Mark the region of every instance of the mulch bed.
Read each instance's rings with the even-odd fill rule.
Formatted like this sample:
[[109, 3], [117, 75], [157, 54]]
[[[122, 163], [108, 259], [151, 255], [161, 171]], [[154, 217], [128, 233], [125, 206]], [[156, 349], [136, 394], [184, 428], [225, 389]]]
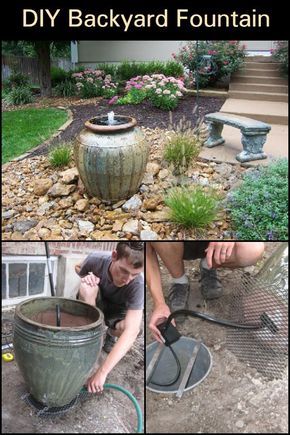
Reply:
[[[51, 146], [61, 142], [71, 142], [84, 126], [84, 122], [89, 119], [96, 116], [105, 114], [112, 110], [118, 115], [127, 115], [136, 118], [139, 126], [145, 127], [153, 129], [157, 127], [167, 129], [169, 124], [169, 112], [153, 107], [151, 103], [147, 101], [137, 105], [112, 106], [108, 104], [108, 100], [100, 100], [95, 104], [70, 105], [69, 107], [73, 113], [73, 121], [66, 130], [59, 135], [50, 145], [45, 144], [32, 151], [29, 157], [40, 155], [47, 154]], [[199, 103], [198, 110], [194, 111], [196, 104], [196, 97], [192, 96], [188, 96], [181, 100], [177, 108], [172, 113], [172, 120], [174, 125], [182, 119], [191, 122], [192, 128], [196, 125], [198, 118], [202, 118], [205, 114], [213, 112], [219, 111], [225, 100], [224, 98], [210, 97], [199, 97]]]

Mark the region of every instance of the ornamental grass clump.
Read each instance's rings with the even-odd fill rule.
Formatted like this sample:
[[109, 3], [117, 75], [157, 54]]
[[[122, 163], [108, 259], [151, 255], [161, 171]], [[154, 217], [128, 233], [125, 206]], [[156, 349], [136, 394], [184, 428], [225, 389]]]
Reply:
[[279, 159], [271, 163], [266, 168], [261, 166], [245, 175], [241, 186], [228, 195], [228, 205], [235, 232], [237, 238], [245, 240], [249, 239], [272, 240], [288, 240], [288, 161], [285, 159]]
[[196, 159], [199, 154], [200, 150], [200, 143], [197, 137], [195, 136], [184, 133], [174, 133], [169, 140], [165, 146], [164, 154], [164, 158], [168, 163], [173, 165], [175, 174], [181, 174], [187, 169], [194, 159]]
[[68, 144], [63, 144], [55, 147], [50, 151], [49, 156], [49, 160], [50, 164], [54, 167], [61, 167], [66, 166], [70, 163], [72, 155], [71, 150], [71, 146]]
[[[186, 119], [184, 115], [177, 123], [173, 123], [172, 118], [172, 114], [170, 111], [168, 130], [172, 130], [173, 132], [165, 145], [164, 154], [164, 158], [173, 168], [175, 175], [179, 175], [185, 172], [189, 166], [198, 156], [200, 152], [202, 143], [203, 141], [200, 134], [203, 123], [203, 119], [199, 119], [194, 127], [191, 121]], [[194, 107], [191, 114], [194, 115], [198, 107]]]
[[191, 188], [179, 187], [175, 187], [170, 190], [164, 201], [166, 205], [170, 208], [170, 219], [186, 228], [202, 228], [211, 223], [216, 217], [218, 211], [219, 199], [218, 194], [214, 191], [206, 191], [200, 186], [196, 186]]

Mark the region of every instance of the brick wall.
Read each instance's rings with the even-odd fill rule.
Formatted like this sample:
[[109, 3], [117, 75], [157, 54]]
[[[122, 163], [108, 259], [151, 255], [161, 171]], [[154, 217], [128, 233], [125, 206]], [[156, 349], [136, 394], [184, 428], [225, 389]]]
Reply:
[[[86, 255], [93, 251], [97, 250], [106, 251], [106, 250], [110, 251], [115, 248], [117, 242], [68, 242], [57, 241], [53, 242], [48, 243], [50, 254], [55, 256], [69, 254], [81, 254]], [[2, 242], [2, 255], [46, 255], [45, 250], [45, 246], [44, 242]]]

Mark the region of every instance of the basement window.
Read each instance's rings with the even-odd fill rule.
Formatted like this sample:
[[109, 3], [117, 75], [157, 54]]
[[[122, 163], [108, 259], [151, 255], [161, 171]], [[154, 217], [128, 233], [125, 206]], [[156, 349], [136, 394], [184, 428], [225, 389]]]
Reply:
[[[46, 256], [4, 256], [2, 259], [2, 307], [15, 305], [31, 297], [51, 296]], [[56, 282], [57, 262], [57, 257], [50, 256], [54, 286]]]

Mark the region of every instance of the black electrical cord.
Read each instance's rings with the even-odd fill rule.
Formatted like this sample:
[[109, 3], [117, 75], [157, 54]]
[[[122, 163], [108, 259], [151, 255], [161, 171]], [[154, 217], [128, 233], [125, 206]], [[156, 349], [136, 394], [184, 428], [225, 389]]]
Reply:
[[[173, 380], [166, 383], [159, 383], [152, 380], [151, 381], [152, 375], [149, 379], [148, 384], [150, 383], [155, 385], [165, 387], [172, 386], [178, 379], [180, 375], [181, 371], [181, 367], [180, 362], [176, 354], [171, 345], [167, 346], [168, 347], [169, 347], [173, 355], [177, 365], [177, 373]], [[153, 376], [153, 373], [152, 374]]]
[[[247, 324], [238, 324], [227, 320], [215, 318], [215, 317], [200, 312], [188, 310], [178, 310], [172, 313], [171, 313], [166, 322], [165, 329], [169, 326], [172, 320], [176, 317], [183, 315], [200, 318], [204, 320], [224, 326], [240, 329], [255, 330], [263, 328], [265, 326], [263, 322], [255, 325]], [[155, 382], [150, 379], [148, 383], [152, 383], [152, 384], [164, 387], [173, 385], [178, 379], [180, 375], [181, 371], [181, 367], [180, 362], [176, 354], [170, 345], [168, 346], [172, 352], [178, 367], [177, 374], [174, 379], [175, 380], [168, 383], [162, 384]]]
[[248, 324], [238, 324], [227, 320], [215, 318], [215, 317], [200, 312], [188, 310], [178, 310], [172, 313], [171, 313], [167, 319], [165, 328], [168, 327], [171, 322], [174, 318], [179, 316], [182, 315], [186, 315], [191, 317], [195, 317], [224, 326], [240, 329], [246, 329], [255, 330], [263, 328], [265, 326], [262, 322], [258, 324], [254, 325]]

